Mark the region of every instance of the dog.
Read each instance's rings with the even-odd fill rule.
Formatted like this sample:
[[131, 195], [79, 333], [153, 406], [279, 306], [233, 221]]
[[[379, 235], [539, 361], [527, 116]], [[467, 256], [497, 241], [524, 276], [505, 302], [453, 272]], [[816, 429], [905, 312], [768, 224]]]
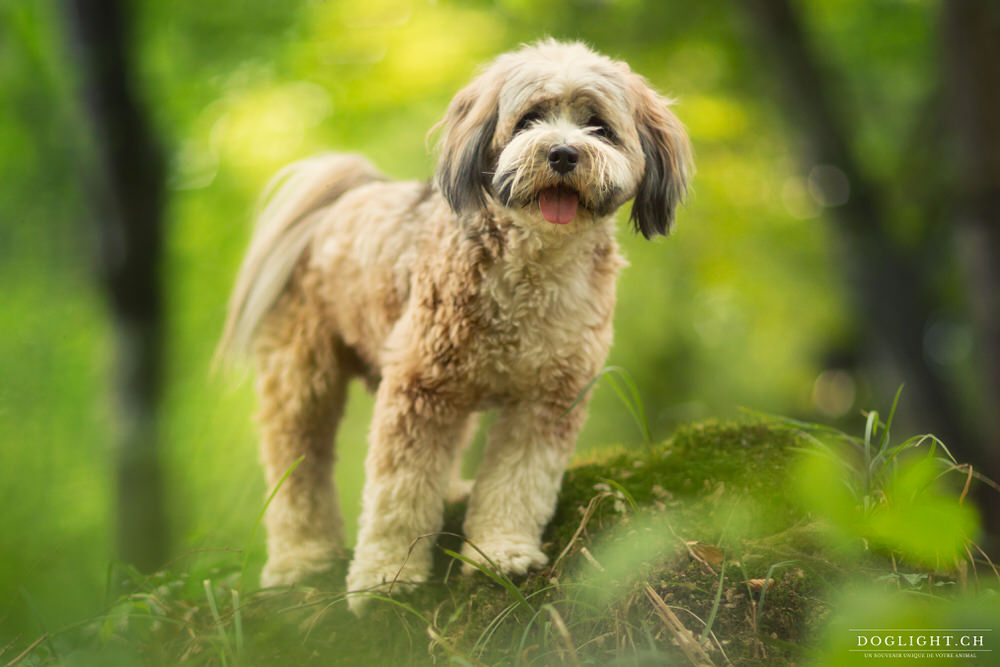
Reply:
[[[666, 234], [686, 193], [692, 166], [689, 140], [669, 101], [623, 63], [598, 54], [585, 45], [547, 39], [499, 56], [454, 97], [439, 125], [439, 160], [433, 182], [393, 182], [360, 156], [327, 154], [296, 162], [277, 175], [268, 190], [231, 299], [220, 352], [252, 354], [256, 363], [259, 425], [267, 483], [273, 488], [301, 460], [280, 486], [266, 512], [268, 559], [260, 578], [264, 587], [295, 584], [329, 569], [342, 548], [342, 524], [332, 477], [334, 437], [350, 379], [360, 377], [375, 394], [358, 539], [346, 581], [348, 592], [405, 590], [426, 580], [431, 569], [433, 535], [440, 530], [452, 471], [481, 411], [498, 411], [468, 500], [463, 556], [516, 575], [546, 564], [540, 541], [586, 414], [585, 390], [604, 364], [611, 342], [616, 275], [624, 263], [615, 240], [615, 212], [630, 199], [632, 227], [647, 239]], [[349, 606], [358, 612], [366, 597], [353, 594]]]

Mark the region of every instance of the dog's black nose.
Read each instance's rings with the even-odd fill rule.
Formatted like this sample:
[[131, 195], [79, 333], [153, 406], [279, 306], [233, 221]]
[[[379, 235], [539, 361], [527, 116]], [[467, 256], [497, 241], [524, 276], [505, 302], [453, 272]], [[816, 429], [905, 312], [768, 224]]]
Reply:
[[552, 148], [548, 155], [548, 159], [550, 167], [559, 174], [564, 175], [573, 170], [576, 166], [578, 161], [579, 153], [577, 149], [568, 145], [560, 145]]

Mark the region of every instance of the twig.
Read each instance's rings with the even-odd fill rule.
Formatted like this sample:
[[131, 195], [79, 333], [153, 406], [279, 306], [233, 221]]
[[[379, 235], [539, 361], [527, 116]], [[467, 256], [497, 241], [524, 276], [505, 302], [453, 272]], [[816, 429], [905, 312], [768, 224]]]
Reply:
[[714, 666], [713, 662], [690, 631], [684, 626], [658, 593], [647, 583], [645, 590], [647, 596], [653, 604], [654, 610], [677, 641], [679, 647], [691, 664], [697, 667]]
[[973, 477], [974, 470], [972, 464], [964, 464], [957, 466], [958, 469], [967, 468], [968, 472], [965, 484], [959, 498], [959, 504], [962, 504], [967, 495], [970, 488]]
[[713, 576], [718, 576], [718, 575], [712, 566], [702, 557], [693, 550], [687, 540], [680, 537], [673, 528], [670, 522], [668, 520], [666, 523], [668, 529], [674, 537], [684, 545], [690, 556], [706, 567]]
[[555, 560], [550, 568], [550, 572], [554, 572], [561, 561], [569, 552], [585, 529], [600, 502], [605, 498], [614, 496], [613, 492], [607, 491], [599, 494], [593, 497], [586, 508], [582, 519], [577, 529], [565, 547]]
[[1000, 573], [994, 563], [978, 544], [970, 540], [967, 541], [981, 554], [992, 570], [999, 581], [1000, 581]]
[[18, 663], [26, 657], [39, 645], [49, 637], [49, 633], [46, 632], [37, 639], [21, 653], [6, 664], [6, 667], [11, 667]]
[[552, 620], [553, 624], [561, 638], [569, 656], [570, 662], [577, 667], [580, 667], [580, 663], [568, 629], [564, 621], [559, 613], [551, 604], [545, 606]]
[[597, 560], [590, 552], [586, 547], [581, 547], [580, 551], [586, 560], [596, 567], [600, 572], [606, 572], [606, 570]]
[[20, 635], [15, 635], [15, 637], [8, 642], [3, 648], [0, 648], [0, 657], [2, 657], [20, 637]]
[[[721, 642], [713, 631], [709, 628], [708, 636], [714, 643], [716, 648], [722, 656], [727, 666], [733, 667], [733, 664], [726, 653], [721, 643]], [[701, 618], [691, 610], [683, 607], [676, 607], [674, 608], [686, 613], [691, 616], [697, 621], [703, 625], [707, 625], [705, 620]], [[705, 643], [704, 640], [704, 636], [699, 639], [699, 644]]]

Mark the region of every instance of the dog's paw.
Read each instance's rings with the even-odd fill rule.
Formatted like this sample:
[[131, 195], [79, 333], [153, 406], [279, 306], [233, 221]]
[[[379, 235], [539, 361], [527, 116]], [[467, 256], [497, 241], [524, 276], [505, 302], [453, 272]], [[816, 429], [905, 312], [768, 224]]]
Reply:
[[[474, 548], [469, 542], [464, 545], [461, 554], [475, 563], [481, 564], [490, 569], [490, 561], [505, 574], [520, 575], [526, 574], [529, 570], [541, 568], [547, 563], [548, 559], [535, 543], [521, 540], [497, 540], [476, 544]], [[474, 573], [478, 569], [473, 565], [467, 562], [461, 567], [464, 574]]]
[[356, 615], [361, 615], [371, 601], [371, 595], [401, 594], [410, 592], [418, 585], [426, 581], [427, 573], [420, 568], [406, 565], [402, 567], [398, 564], [359, 564], [355, 561], [350, 567], [346, 579], [349, 609]]
[[336, 547], [327, 545], [308, 545], [270, 556], [262, 571], [260, 579], [262, 588], [289, 586], [321, 578], [332, 570], [337, 560], [338, 551]]

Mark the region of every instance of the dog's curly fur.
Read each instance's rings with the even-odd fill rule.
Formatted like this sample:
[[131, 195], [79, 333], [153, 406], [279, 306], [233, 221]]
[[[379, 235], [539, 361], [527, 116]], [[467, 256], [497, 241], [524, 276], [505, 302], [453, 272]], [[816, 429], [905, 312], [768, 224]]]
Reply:
[[263, 458], [269, 484], [274, 486], [296, 459], [305, 457], [276, 495], [267, 512], [269, 558], [261, 579], [264, 586], [290, 584], [328, 568], [341, 546], [341, 520], [332, 481], [333, 442], [349, 379], [361, 376], [376, 393], [358, 542], [346, 581], [350, 591], [412, 585], [426, 579], [431, 565], [431, 539], [416, 540], [440, 530], [450, 470], [474, 427], [474, 414], [487, 409], [499, 410], [469, 500], [465, 525], [467, 558], [482, 561], [480, 551], [509, 574], [545, 564], [539, 543], [585, 415], [586, 400], [573, 404], [604, 363], [611, 342], [616, 273], [624, 263], [614, 239], [614, 211], [631, 198], [634, 228], [648, 238], [667, 232], [690, 175], [690, 148], [684, 131], [665, 100], [627, 67], [579, 44], [546, 40], [499, 57], [453, 99], [441, 124], [440, 157], [435, 183], [391, 182], [360, 156], [323, 155], [291, 165], [276, 178], [236, 284], [221, 350], [252, 349], [256, 362]]

